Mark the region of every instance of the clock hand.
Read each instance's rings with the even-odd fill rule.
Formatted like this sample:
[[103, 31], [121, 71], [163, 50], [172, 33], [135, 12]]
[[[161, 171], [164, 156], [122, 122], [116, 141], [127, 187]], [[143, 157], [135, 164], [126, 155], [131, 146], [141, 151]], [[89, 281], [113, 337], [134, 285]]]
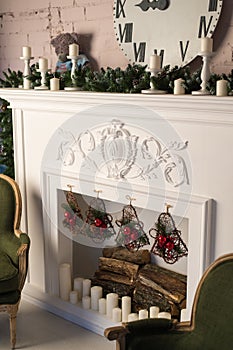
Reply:
[[168, 0], [155, 0], [151, 1], [147, 0], [142, 0], [141, 3], [134, 5], [140, 7], [142, 11], [148, 11], [151, 7], [153, 10], [157, 8], [160, 10], [164, 10], [167, 9], [170, 4], [170, 1]]

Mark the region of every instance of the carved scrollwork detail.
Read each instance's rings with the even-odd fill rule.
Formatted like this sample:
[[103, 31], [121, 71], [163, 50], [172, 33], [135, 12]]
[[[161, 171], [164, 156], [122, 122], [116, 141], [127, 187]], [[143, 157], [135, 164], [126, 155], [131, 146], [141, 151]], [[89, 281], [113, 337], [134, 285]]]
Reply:
[[60, 130], [60, 135], [62, 139], [58, 148], [58, 158], [62, 163], [65, 168], [74, 165], [78, 154], [82, 159], [82, 166], [88, 168], [92, 171], [97, 171], [112, 179], [157, 179], [162, 173], [165, 181], [173, 187], [178, 187], [184, 184], [189, 185], [189, 177], [186, 162], [181, 153], [186, 150], [189, 142], [171, 141], [165, 146], [162, 141], [151, 135], [141, 135], [139, 131], [136, 136], [134, 126], [132, 134], [130, 125], [126, 127], [124, 123], [119, 120], [113, 119], [111, 124], [104, 127], [99, 127], [84, 131], [76, 137], [70, 132]]

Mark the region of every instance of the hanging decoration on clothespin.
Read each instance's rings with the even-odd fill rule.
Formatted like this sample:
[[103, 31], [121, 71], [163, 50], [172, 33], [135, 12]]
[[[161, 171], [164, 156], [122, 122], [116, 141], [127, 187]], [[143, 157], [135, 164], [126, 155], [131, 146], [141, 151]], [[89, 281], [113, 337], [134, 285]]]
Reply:
[[113, 219], [111, 215], [107, 213], [104, 201], [98, 195], [103, 191], [99, 190], [95, 190], [97, 197], [92, 200], [90, 204], [86, 213], [86, 222], [83, 228], [83, 233], [92, 239], [96, 243], [100, 243], [107, 239], [109, 239], [116, 234], [114, 228], [112, 224]]
[[70, 190], [65, 193], [67, 203], [62, 203], [62, 208], [65, 210], [63, 223], [64, 227], [68, 228], [72, 234], [76, 234], [81, 233], [81, 226], [82, 228], [84, 222], [82, 213], [78, 203], [77, 194], [73, 193], [71, 188], [75, 186], [73, 186], [68, 184], [67, 186]]
[[169, 210], [172, 206], [166, 203], [166, 212], [164, 212], [159, 215], [157, 223], [154, 225], [157, 227], [149, 229], [149, 233], [152, 238], [154, 238], [154, 243], [150, 252], [163, 258], [165, 262], [169, 264], [173, 264], [178, 261], [178, 259], [184, 256], [187, 256], [188, 252], [187, 246], [181, 238], [181, 231], [176, 228], [175, 223], [173, 218], [169, 212]]
[[139, 221], [136, 210], [132, 204], [132, 201], [136, 199], [131, 197], [127, 196], [126, 198], [130, 200], [129, 205], [124, 206], [122, 212], [122, 217], [120, 220], [116, 220], [116, 224], [120, 227], [116, 240], [119, 245], [124, 246], [131, 251], [137, 250], [142, 247], [149, 244], [149, 240], [143, 228], [144, 224], [140, 221]]

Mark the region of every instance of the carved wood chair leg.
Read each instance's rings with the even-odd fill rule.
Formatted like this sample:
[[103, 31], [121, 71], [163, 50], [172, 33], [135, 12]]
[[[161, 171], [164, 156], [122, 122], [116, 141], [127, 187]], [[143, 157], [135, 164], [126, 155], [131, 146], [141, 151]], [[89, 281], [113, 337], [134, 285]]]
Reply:
[[10, 313], [9, 317], [10, 321], [10, 332], [11, 348], [14, 349], [15, 349], [16, 339], [16, 315], [11, 315]]

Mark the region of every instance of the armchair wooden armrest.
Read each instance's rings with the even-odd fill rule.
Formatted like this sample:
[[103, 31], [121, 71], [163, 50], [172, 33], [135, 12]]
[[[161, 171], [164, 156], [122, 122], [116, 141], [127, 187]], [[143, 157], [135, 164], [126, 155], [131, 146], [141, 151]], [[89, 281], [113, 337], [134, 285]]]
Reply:
[[111, 341], [116, 340], [116, 350], [124, 350], [125, 348], [125, 335], [129, 332], [125, 326], [123, 325], [121, 326], [112, 327], [105, 329], [104, 334], [107, 339]]

